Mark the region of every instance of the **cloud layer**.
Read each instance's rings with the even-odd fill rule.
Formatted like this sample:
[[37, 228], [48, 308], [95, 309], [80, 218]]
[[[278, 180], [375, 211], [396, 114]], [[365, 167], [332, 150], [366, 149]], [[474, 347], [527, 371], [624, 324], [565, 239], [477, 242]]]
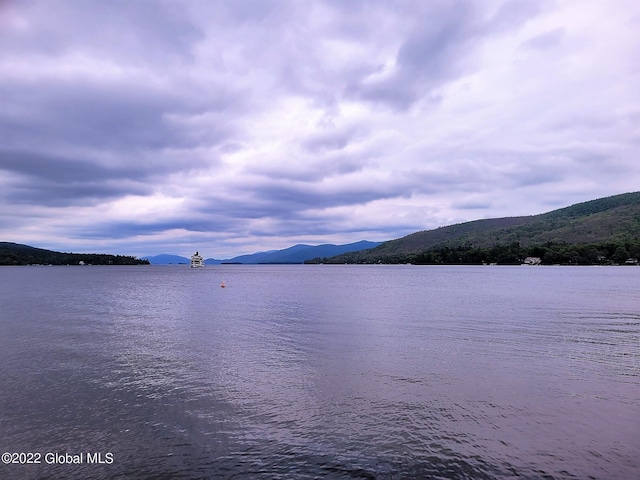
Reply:
[[410, 1], [349, 1], [76, 2], [48, 1], [0, 2], [0, 238], [52, 249], [149, 255], [165, 252], [185, 255], [196, 249], [217, 258], [305, 243], [346, 243], [362, 239], [384, 240], [451, 223], [490, 217], [533, 214], [597, 197], [637, 190], [640, 183], [640, 35], [640, 4], [630, 0], [570, 2], [547, 0], [477, 2], [472, 0]]

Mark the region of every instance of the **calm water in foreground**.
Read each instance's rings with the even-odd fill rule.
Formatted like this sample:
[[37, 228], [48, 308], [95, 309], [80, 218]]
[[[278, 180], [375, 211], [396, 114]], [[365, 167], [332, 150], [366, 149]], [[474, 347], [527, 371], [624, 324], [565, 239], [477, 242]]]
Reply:
[[[39, 464], [0, 464], [0, 478], [37, 479], [249, 479], [306, 478], [365, 479], [460, 478], [479, 479], [640, 479], [640, 267], [436, 267], [400, 266], [220, 266], [203, 268], [140, 266], [136, 267], [1, 267], [0, 277], [0, 452], [30, 453]], [[12, 455], [10, 461], [27, 461], [26, 456]]]

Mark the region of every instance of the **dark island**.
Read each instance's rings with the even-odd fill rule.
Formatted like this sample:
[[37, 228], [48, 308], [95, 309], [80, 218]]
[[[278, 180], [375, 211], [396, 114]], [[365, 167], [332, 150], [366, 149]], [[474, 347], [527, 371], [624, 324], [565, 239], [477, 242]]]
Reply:
[[62, 253], [15, 243], [7, 242], [0, 242], [0, 266], [48, 265], [149, 265], [149, 261], [131, 256], [100, 254], [92, 254]]

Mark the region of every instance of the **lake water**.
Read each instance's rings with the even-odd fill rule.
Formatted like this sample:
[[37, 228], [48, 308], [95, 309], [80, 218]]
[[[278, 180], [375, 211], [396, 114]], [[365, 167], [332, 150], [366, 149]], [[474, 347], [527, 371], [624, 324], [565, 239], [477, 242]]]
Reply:
[[328, 478], [333, 479], [640, 479], [640, 267], [451, 267], [407, 266], [233, 266], [192, 269], [178, 266], [88, 267], [0, 267], [0, 452], [14, 454], [2, 459], [18, 463], [0, 464], [0, 478], [21, 479], [290, 479]]

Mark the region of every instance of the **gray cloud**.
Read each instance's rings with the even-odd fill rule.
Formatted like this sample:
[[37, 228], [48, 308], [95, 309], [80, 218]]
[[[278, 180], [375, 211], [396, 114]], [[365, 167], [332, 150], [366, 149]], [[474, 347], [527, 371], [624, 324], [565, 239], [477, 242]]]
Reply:
[[522, 2], [517, 0], [506, 0], [501, 5], [493, 16], [488, 21], [486, 27], [487, 31], [492, 32], [500, 32], [506, 30], [512, 30], [520, 27], [546, 10], [554, 9], [557, 6], [555, 0], [530, 0], [526, 2]]
[[261, 249], [282, 248], [302, 240], [319, 243], [392, 238], [421, 229], [484, 217], [540, 213], [545, 208], [636, 189], [640, 181], [636, 60], [640, 45], [633, 23], [640, 15], [636, 2], [622, 0], [616, 9], [594, 2], [577, 5], [551, 1], [340, 1], [82, 2], [28, 0], [0, 5], [0, 239], [53, 247], [66, 240], [70, 247], [94, 250], [95, 242], [118, 253], [150, 254], [208, 244], [229, 256]]
[[518, 28], [522, 24], [541, 13], [549, 3], [543, 1], [525, 2], [506, 1], [494, 15], [488, 18], [475, 2], [464, 0], [457, 0], [452, 2], [437, 2], [430, 4], [428, 8], [417, 9], [408, 35], [402, 43], [397, 53], [393, 72], [384, 78], [371, 81], [362, 80], [349, 86], [347, 90], [348, 94], [386, 105], [396, 109], [406, 109], [420, 99], [438, 99], [432, 92], [445, 83], [455, 79], [472, 69], [477, 67], [470, 61], [484, 42], [493, 35]]
[[[188, 148], [204, 143], [213, 144], [222, 142], [231, 135], [231, 127], [222, 122], [207, 131], [206, 138], [200, 132], [187, 130], [183, 126], [172, 121], [172, 115], [195, 116], [213, 112], [218, 113], [232, 108], [232, 101], [221, 87], [219, 96], [200, 98], [196, 96], [197, 92], [185, 94], [168, 87], [155, 90], [140, 83], [99, 84], [82, 81], [43, 81], [34, 86], [2, 85], [0, 94], [7, 99], [5, 113], [0, 115], [1, 138], [10, 144], [23, 145], [31, 142], [82, 145], [103, 149], [133, 151], [139, 149]], [[15, 115], [10, 112], [29, 111], [29, 117]]]
[[115, 198], [128, 194], [142, 195], [151, 193], [152, 187], [142, 182], [149, 173], [135, 168], [115, 168], [98, 164], [92, 162], [33, 153], [6, 151], [0, 151], [0, 171], [12, 173], [14, 180], [10, 182], [6, 181], [2, 195], [8, 201], [19, 204], [29, 204], [55, 206], [75, 206], [79, 201], [95, 203], [108, 198]]
[[432, 90], [460, 72], [471, 49], [471, 42], [478, 33], [478, 27], [473, 2], [457, 1], [448, 4], [438, 3], [434, 9], [419, 13], [409, 35], [402, 43], [397, 53], [393, 72], [386, 78], [366, 82], [362, 80], [357, 84], [350, 87], [350, 92], [356, 96], [402, 109], [407, 108], [418, 99], [429, 94]]
[[124, 63], [155, 64], [160, 61], [174, 60], [181, 62], [189, 55], [192, 44], [200, 38], [202, 33], [188, 17], [183, 6], [168, 1], [152, 2], [147, 1], [133, 2], [118, 0], [106, 3], [93, 1], [89, 2], [70, 3], [63, 0], [40, 1], [28, 0], [19, 4], [9, 1], [4, 9], [10, 14], [17, 14], [19, 28], [4, 31], [0, 44], [18, 54], [29, 54], [34, 52], [47, 56], [58, 56], [80, 50], [98, 57], [112, 58]]
[[555, 47], [560, 44], [565, 33], [565, 28], [559, 27], [550, 31], [537, 35], [523, 43], [521, 47], [526, 48], [542, 50]]
[[304, 148], [313, 153], [324, 153], [343, 149], [353, 140], [353, 134], [350, 132], [334, 132], [326, 133], [322, 133], [316, 134], [305, 140], [303, 143]]

